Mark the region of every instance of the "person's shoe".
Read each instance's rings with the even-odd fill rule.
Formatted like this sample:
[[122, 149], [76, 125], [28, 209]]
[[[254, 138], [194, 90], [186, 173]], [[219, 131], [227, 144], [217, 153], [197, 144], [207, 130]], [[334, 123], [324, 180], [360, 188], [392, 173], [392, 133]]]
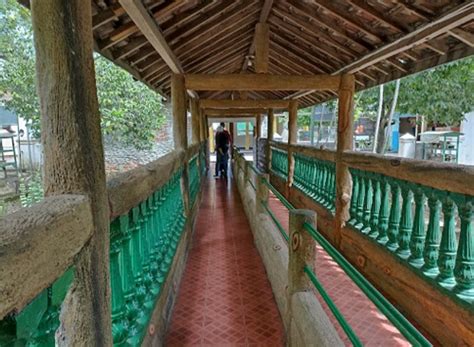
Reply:
[[220, 176], [219, 175], [215, 175], [212, 177], [216, 178], [220, 178]]

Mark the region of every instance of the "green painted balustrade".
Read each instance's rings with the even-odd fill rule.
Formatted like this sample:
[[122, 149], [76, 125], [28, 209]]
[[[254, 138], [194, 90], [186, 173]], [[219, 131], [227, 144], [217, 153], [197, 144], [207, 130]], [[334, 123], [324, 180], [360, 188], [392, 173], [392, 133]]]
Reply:
[[195, 155], [189, 162], [189, 188], [190, 200], [191, 206], [193, 206], [196, 198], [199, 191], [200, 179], [200, 175], [198, 165], [198, 155]]
[[202, 176], [204, 177], [206, 173], [206, 143], [203, 143], [201, 146], [199, 154], [200, 165], [201, 175]]
[[273, 147], [271, 149], [271, 171], [276, 175], [280, 177], [285, 180], [287, 180], [288, 176], [288, 156], [287, 152]]
[[370, 237], [416, 269], [422, 274], [468, 302], [474, 302], [474, 197], [466, 195], [442, 191], [429, 187], [380, 174], [351, 168], [351, 172], [353, 184], [349, 225]]
[[0, 321], [0, 346], [13, 346], [17, 347], [22, 346], [55, 346], [55, 333], [60, 324], [59, 319], [60, 308], [63, 301], [74, 276], [74, 269], [70, 268], [48, 288], [43, 291], [25, 307], [18, 314], [9, 316]]
[[322, 205], [333, 213], [335, 212], [335, 163], [303, 155], [298, 153], [294, 153], [295, 164], [293, 185], [310, 197], [316, 202]]
[[[155, 304], [159, 297], [169, 271], [186, 222], [184, 211], [180, 182], [181, 174], [181, 169], [162, 187], [128, 213], [117, 218], [111, 222], [110, 243], [110, 272], [112, 295], [112, 329], [115, 346], [139, 346], [146, 332], [146, 328], [150, 320]], [[192, 159], [196, 162], [197, 158]]]

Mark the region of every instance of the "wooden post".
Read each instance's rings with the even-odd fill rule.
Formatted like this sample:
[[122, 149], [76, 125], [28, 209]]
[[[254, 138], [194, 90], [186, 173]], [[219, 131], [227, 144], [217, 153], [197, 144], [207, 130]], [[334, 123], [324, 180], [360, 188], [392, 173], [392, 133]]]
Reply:
[[251, 140], [249, 131], [250, 131], [249, 127], [250, 127], [249, 121], [246, 121], [245, 124], [245, 149], [249, 151], [250, 145]]
[[289, 110], [288, 133], [288, 172], [287, 191], [288, 194], [293, 183], [294, 165], [294, 159], [292, 153], [291, 145], [297, 144], [297, 116], [298, 104], [297, 100], [290, 100]]
[[[236, 145], [234, 143], [234, 124], [235, 123], [231, 122], [229, 124], [229, 131], [231, 139], [232, 146]], [[232, 158], [234, 158], [234, 152], [235, 151], [231, 150]]]
[[353, 106], [354, 84], [355, 80], [353, 75], [342, 75], [339, 91], [338, 121], [336, 159], [336, 194], [335, 235], [335, 242], [339, 247], [341, 240], [341, 231], [350, 215], [349, 211], [352, 188], [352, 182], [350, 173], [347, 165], [342, 162], [342, 155], [344, 151], [352, 149], [353, 143]]
[[257, 23], [255, 30], [255, 69], [257, 73], [268, 73], [269, 50], [270, 34], [269, 25], [265, 23]]
[[274, 129], [274, 125], [273, 127], [274, 121], [274, 110], [270, 108], [269, 110], [268, 108], [267, 123], [267, 138], [269, 141], [273, 141]]
[[265, 171], [268, 173], [271, 167], [271, 152], [270, 141], [273, 141], [274, 127], [273, 129], [274, 117], [274, 111], [272, 108], [268, 109], [267, 118], [267, 144], [265, 154]]
[[260, 138], [261, 134], [261, 130], [262, 116], [259, 114], [257, 114], [256, 117], [256, 124], [254, 130], [254, 136], [256, 140], [256, 141]]
[[[175, 150], [186, 152], [188, 148], [187, 129], [187, 110], [186, 93], [184, 81], [184, 76], [181, 74], [173, 74], [171, 77], [171, 96], [173, 115], [173, 130]], [[181, 186], [183, 194], [183, 201], [186, 213], [189, 217], [190, 205], [189, 200], [188, 167], [188, 163], [187, 161], [183, 163], [183, 170], [181, 182]]]
[[199, 109], [197, 100], [193, 98], [190, 98], [191, 121], [192, 139], [192, 144], [196, 144], [200, 142], [200, 109]]
[[264, 180], [269, 180], [269, 174], [258, 174], [257, 177], [257, 182], [256, 203], [256, 209], [257, 213], [265, 213], [265, 209], [262, 204], [262, 202], [264, 203], [268, 203], [269, 194], [269, 190], [267, 185], [264, 182]]
[[311, 282], [303, 270], [306, 265], [313, 269], [315, 262], [315, 258], [316, 242], [304, 228], [303, 224], [307, 223], [315, 228], [316, 226], [316, 213], [311, 210], [304, 210], [298, 209], [289, 211], [289, 226], [290, 238], [288, 276], [288, 292], [291, 299], [291, 295], [297, 292], [307, 291], [311, 289]]
[[100, 124], [100, 117], [96, 89], [93, 56], [91, 9], [90, 3], [79, 0], [62, 1], [58, 0], [30, 1], [36, 53], [37, 86], [41, 110], [42, 141], [44, 153], [44, 187], [46, 196], [65, 194], [85, 194], [90, 200], [94, 231], [90, 241], [81, 252], [75, 264], [75, 280], [62, 306], [61, 321], [62, 345], [112, 346], [109, 256], [109, 217], [103, 149]]

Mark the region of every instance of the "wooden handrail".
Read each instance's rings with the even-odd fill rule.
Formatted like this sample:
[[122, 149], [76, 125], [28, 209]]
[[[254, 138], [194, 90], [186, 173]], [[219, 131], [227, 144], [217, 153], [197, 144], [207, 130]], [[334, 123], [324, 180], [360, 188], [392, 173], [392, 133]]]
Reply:
[[92, 235], [93, 228], [90, 204], [87, 197], [79, 195], [58, 195], [60, 196], [49, 197], [31, 207], [24, 208], [3, 218], [0, 225], [0, 319], [10, 312], [20, 310], [40, 292], [49, 286], [67, 270], [74, 263], [74, 259], [84, 247]]
[[295, 144], [291, 145], [284, 143], [276, 141], [270, 141], [270, 146], [287, 151], [290, 147], [295, 153], [299, 153], [310, 157], [314, 157], [322, 160], [331, 161], [335, 161], [336, 152], [334, 150], [326, 149], [320, 149], [312, 146]]
[[458, 165], [397, 157], [388, 157], [380, 155], [350, 151], [343, 152], [342, 159], [348, 166], [362, 170], [375, 172], [396, 178], [420, 184], [441, 190], [446, 191], [470, 195], [474, 195], [474, 167], [462, 165]]

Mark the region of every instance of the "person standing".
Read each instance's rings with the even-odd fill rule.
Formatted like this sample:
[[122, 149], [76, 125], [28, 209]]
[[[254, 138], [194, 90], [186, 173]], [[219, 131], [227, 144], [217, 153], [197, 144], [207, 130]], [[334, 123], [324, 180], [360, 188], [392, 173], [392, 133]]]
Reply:
[[215, 140], [216, 156], [216, 162], [215, 177], [219, 177], [220, 173], [225, 178], [227, 178], [227, 165], [229, 157], [228, 153], [231, 142], [231, 137], [229, 132], [225, 129], [225, 125], [222, 121], [216, 130]]

